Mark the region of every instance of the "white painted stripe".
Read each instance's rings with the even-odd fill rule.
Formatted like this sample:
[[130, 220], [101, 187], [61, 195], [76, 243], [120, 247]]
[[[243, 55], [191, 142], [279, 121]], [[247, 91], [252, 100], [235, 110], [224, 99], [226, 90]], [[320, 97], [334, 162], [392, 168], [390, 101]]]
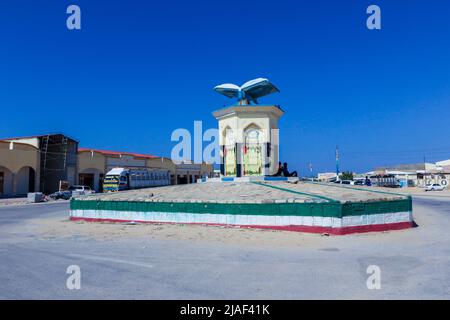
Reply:
[[154, 212], [144, 212], [101, 210], [71, 210], [70, 216], [80, 218], [103, 219], [130, 221], [164, 222], [179, 223], [198, 223], [219, 224], [242, 225], [281, 226], [290, 226], [294, 225], [301, 226], [315, 226], [339, 228], [341, 227], [408, 222], [413, 222], [412, 212], [404, 212], [377, 214], [353, 216], [348, 216], [341, 218], [313, 216], [294, 216], [242, 215], [210, 214], [180, 213]]
[[126, 264], [134, 266], [149, 268], [153, 268], [154, 266], [150, 264], [146, 263], [136, 262], [127, 260], [123, 260], [114, 258], [98, 256], [81, 254], [68, 254], [68, 256], [78, 258], [92, 260], [98, 261], [102, 261], [116, 263]]
[[353, 216], [347, 216], [342, 218], [342, 227], [353, 226], [367, 225], [382, 224], [386, 224], [404, 222], [412, 222], [413, 220], [412, 216], [412, 212], [398, 212], [394, 213], [374, 214], [369, 215]]

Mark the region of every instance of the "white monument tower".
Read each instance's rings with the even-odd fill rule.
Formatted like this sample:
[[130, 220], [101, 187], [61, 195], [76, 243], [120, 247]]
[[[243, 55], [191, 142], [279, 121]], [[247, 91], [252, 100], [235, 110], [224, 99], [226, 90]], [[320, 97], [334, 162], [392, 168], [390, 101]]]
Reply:
[[278, 122], [284, 111], [277, 105], [259, 105], [257, 99], [263, 96], [280, 91], [265, 78], [259, 78], [247, 82], [240, 87], [233, 84], [223, 84], [215, 87], [214, 90], [230, 98], [238, 98], [238, 104], [218, 110], [212, 113], [218, 121], [221, 164], [221, 175], [233, 177], [260, 176], [274, 175], [278, 170], [279, 152]]

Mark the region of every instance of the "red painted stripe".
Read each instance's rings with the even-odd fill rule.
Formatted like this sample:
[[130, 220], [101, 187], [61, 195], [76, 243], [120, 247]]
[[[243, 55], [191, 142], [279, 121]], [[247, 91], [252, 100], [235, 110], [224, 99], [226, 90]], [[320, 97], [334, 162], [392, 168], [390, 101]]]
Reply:
[[[399, 230], [411, 228], [413, 227], [413, 222], [405, 222], [382, 224], [356, 226], [342, 227], [338, 228], [315, 226], [292, 225], [286, 226], [275, 226], [253, 225], [238, 225], [224, 224], [202, 223], [181, 223], [167, 222], [145, 221], [132, 221], [137, 223], [156, 224], [189, 224], [198, 225], [221, 226], [247, 228], [268, 229], [272, 230], [289, 231], [311, 233], [315, 233], [335, 235], [343, 235], [357, 233], [376, 232], [380, 232], [394, 230]], [[75, 217], [70, 217], [70, 220], [75, 221], [100, 222], [120, 223], [129, 222], [133, 222], [130, 220], [108, 219]]]

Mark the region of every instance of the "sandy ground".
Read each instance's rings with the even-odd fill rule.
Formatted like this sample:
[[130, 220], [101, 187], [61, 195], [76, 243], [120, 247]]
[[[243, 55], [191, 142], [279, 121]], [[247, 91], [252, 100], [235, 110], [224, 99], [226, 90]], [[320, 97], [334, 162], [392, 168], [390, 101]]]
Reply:
[[366, 188], [355, 186], [347, 187], [334, 184], [321, 184], [305, 182], [292, 183], [284, 182], [269, 182], [253, 182], [205, 183], [159, 187], [100, 194], [81, 196], [76, 200], [119, 201], [164, 202], [189, 202], [194, 203], [201, 202], [224, 203], [281, 203], [296, 202], [301, 203], [334, 201], [347, 202], [359, 202], [383, 200], [404, 199], [403, 195], [394, 192], [397, 190], [379, 190], [382, 188]]
[[317, 242], [317, 239], [324, 236], [315, 234], [305, 234], [294, 232], [247, 228], [202, 225], [172, 224], [145, 224], [97, 223], [78, 221], [71, 221], [66, 218], [62, 219], [48, 218], [46, 219], [39, 219], [35, 221], [39, 227], [38, 232], [45, 238], [71, 238], [74, 236], [86, 237], [97, 240], [110, 241], [119, 241], [132, 238], [175, 240], [210, 243], [218, 243], [234, 245], [243, 245], [262, 247], [267, 246], [288, 247], [303, 246]]
[[56, 203], [69, 202], [69, 200], [51, 200], [37, 203], [33, 203], [28, 201], [27, 197], [19, 197], [17, 198], [0, 198], [0, 208], [3, 207], [10, 206], [14, 206], [35, 205], [42, 205], [50, 203]]
[[[341, 242], [367, 241], [388, 242], [394, 239], [401, 239], [403, 234], [407, 233], [410, 237], [414, 229], [410, 229], [390, 232], [356, 234], [344, 236], [331, 236], [324, 234], [315, 234], [273, 230], [227, 226], [152, 223], [138, 224], [121, 223], [72, 221], [67, 218], [51, 218], [32, 220], [35, 225], [39, 226], [37, 230], [43, 239], [84, 237], [98, 241], [118, 242], [129, 239], [149, 239], [166, 240], [187, 241], [202, 244], [221, 244], [234, 246], [257, 247], [261, 248], [268, 247], [288, 248], [303, 247], [319, 247], [327, 244], [329, 238], [334, 238], [333, 242]], [[420, 223], [425, 222], [426, 217], [421, 217], [415, 220]]]
[[19, 205], [23, 205], [28, 204], [27, 198], [25, 197], [21, 197], [19, 198], [0, 198], [0, 207], [4, 206]]

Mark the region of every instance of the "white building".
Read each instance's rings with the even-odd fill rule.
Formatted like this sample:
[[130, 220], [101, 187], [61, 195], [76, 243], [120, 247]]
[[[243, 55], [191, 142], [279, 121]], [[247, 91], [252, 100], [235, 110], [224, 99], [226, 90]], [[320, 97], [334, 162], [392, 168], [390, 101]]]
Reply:
[[423, 187], [428, 184], [432, 184], [437, 183], [446, 186], [450, 184], [450, 160], [446, 160], [433, 163], [404, 164], [391, 167], [379, 168], [375, 169], [375, 174], [392, 175], [405, 186], [416, 186]]
[[436, 166], [441, 167], [450, 167], [450, 159], [446, 160], [444, 160], [436, 162]]

